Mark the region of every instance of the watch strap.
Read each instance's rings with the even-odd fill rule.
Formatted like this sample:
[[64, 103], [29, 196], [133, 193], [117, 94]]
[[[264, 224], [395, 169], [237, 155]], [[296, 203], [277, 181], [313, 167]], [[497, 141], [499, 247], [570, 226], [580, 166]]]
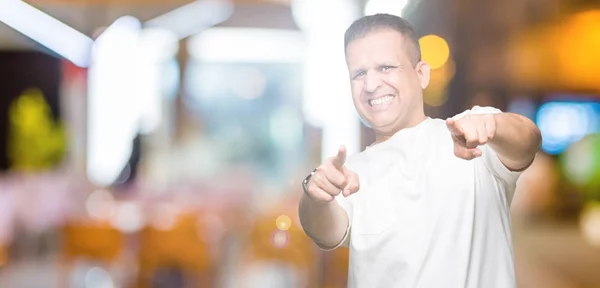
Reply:
[[308, 194], [308, 190], [307, 192], [308, 187], [307, 187], [309, 182], [314, 174], [315, 174], [317, 170], [318, 172], [318, 168], [315, 168], [302, 182], [302, 187], [305, 194]]

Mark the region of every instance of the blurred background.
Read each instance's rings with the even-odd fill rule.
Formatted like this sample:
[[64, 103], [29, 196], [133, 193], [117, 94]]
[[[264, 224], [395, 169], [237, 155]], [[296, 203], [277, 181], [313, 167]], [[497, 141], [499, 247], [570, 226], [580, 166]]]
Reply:
[[530, 169], [522, 175], [512, 208], [516, 265], [519, 288], [600, 288], [600, 57], [600, 3], [596, 0], [197, 0], [28, 0], [0, 0], [0, 287], [346, 287], [348, 252], [345, 248], [322, 253], [302, 232], [297, 215], [297, 202], [301, 194], [300, 182], [309, 171], [343, 144], [354, 154], [372, 142], [375, 136], [361, 124], [352, 106], [343, 49], [343, 32], [351, 22], [362, 15], [382, 12], [400, 15], [411, 21], [419, 34], [423, 57], [433, 67], [431, 85], [425, 90], [426, 113], [432, 117], [449, 117], [475, 105], [489, 105], [530, 117], [543, 132], [543, 147]]

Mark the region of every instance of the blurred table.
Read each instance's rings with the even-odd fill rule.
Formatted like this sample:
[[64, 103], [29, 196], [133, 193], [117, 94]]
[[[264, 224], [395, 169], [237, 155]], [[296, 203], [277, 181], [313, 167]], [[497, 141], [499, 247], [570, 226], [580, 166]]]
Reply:
[[570, 288], [574, 287], [583, 288], [593, 288], [600, 287], [600, 247], [595, 247], [586, 242], [581, 234], [577, 224], [540, 223], [533, 225], [514, 225], [514, 240], [517, 275], [520, 288], [538, 287], [551, 288]]

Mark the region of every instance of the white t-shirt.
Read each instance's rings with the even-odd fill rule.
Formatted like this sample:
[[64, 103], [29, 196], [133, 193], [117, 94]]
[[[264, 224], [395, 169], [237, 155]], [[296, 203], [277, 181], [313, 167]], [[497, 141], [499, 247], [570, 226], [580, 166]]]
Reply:
[[[360, 191], [348, 197], [340, 195], [336, 199], [347, 212], [350, 220], [349, 237], [344, 243], [350, 250], [350, 257], [348, 285], [352, 288], [415, 288], [419, 287], [434, 288], [510, 288], [516, 286], [509, 208], [520, 172], [512, 172], [502, 164], [493, 150], [486, 145], [481, 146], [482, 156], [470, 161], [454, 156], [452, 139], [444, 120], [429, 118], [417, 126], [399, 131], [387, 141], [373, 146], [358, 154], [349, 157], [345, 167], [356, 172], [360, 179]], [[500, 113], [497, 108], [477, 106], [454, 117], [456, 119], [467, 113]]]

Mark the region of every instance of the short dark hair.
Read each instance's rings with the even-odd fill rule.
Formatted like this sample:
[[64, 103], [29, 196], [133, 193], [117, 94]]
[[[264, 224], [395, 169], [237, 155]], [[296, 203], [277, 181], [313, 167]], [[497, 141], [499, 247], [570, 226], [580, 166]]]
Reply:
[[413, 27], [408, 21], [398, 16], [387, 14], [375, 14], [360, 18], [352, 23], [345, 32], [344, 41], [344, 48], [347, 52], [348, 45], [353, 41], [374, 32], [386, 29], [396, 31], [403, 35], [407, 45], [406, 48], [413, 65], [416, 65], [421, 59], [421, 55], [419, 42]]

